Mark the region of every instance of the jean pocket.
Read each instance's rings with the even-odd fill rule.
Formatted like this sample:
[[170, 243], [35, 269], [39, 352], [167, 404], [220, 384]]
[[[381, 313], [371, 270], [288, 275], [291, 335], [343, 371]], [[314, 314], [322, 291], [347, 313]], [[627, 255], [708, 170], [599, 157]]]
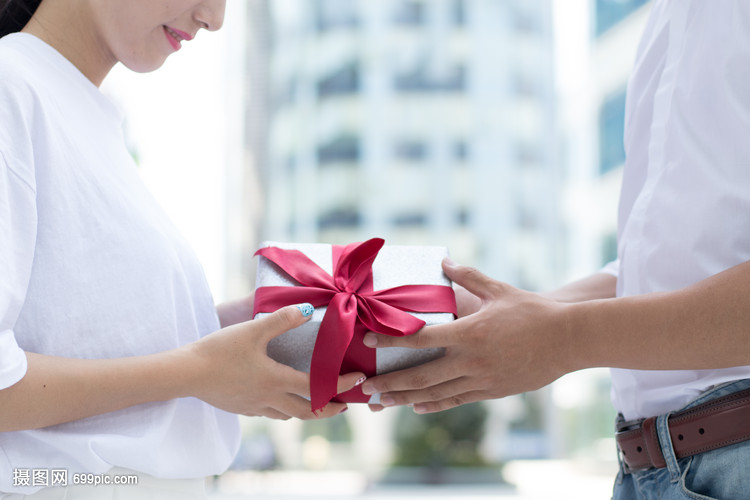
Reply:
[[721, 500], [713, 496], [709, 496], [710, 492], [710, 484], [706, 484], [706, 480], [696, 480], [695, 468], [693, 468], [693, 457], [691, 457], [680, 461], [680, 465], [683, 472], [679, 482], [682, 494], [686, 499], [705, 500]]
[[750, 442], [744, 442], [703, 453], [680, 461], [683, 472], [680, 483], [684, 495], [689, 499], [714, 500], [750, 500], [750, 474], [748, 474], [748, 464], [750, 464]]

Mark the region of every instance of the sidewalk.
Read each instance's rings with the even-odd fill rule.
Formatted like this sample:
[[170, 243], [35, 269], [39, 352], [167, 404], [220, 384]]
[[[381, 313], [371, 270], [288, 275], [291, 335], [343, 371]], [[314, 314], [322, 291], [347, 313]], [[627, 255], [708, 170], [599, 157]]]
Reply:
[[247, 498], [262, 500], [330, 499], [335, 500], [427, 500], [435, 499], [448, 500], [476, 499], [559, 500], [609, 500], [616, 471], [614, 464], [581, 463], [569, 461], [536, 460], [511, 462], [503, 468], [505, 478], [511, 484], [455, 485], [391, 485], [368, 481], [364, 474], [354, 471], [331, 471], [309, 472], [305, 471], [231, 472], [222, 477], [217, 485], [217, 491], [210, 492], [209, 500], [235, 500]]

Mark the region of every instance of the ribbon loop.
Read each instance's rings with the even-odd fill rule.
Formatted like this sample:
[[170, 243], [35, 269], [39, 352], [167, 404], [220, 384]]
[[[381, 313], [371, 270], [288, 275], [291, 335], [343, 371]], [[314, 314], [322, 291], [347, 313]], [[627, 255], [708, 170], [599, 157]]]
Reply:
[[[455, 296], [451, 287], [442, 285], [409, 285], [376, 291], [372, 291], [372, 266], [385, 240], [374, 238], [367, 241], [333, 248], [333, 277], [299, 251], [268, 247], [259, 250], [255, 253], [269, 259], [302, 286], [262, 287], [256, 289], [253, 316], [260, 312], [271, 312], [286, 305], [308, 301], [317, 307], [328, 305], [313, 348], [310, 377], [312, 410], [317, 412], [336, 396], [337, 379], [343, 367], [362, 369], [369, 376], [374, 375], [376, 370], [375, 349], [361, 348], [361, 338], [367, 330], [393, 336], [412, 335], [426, 324], [407, 312], [450, 312], [456, 314]], [[367, 401], [360, 393], [355, 401]], [[357, 359], [347, 363], [350, 356]]]

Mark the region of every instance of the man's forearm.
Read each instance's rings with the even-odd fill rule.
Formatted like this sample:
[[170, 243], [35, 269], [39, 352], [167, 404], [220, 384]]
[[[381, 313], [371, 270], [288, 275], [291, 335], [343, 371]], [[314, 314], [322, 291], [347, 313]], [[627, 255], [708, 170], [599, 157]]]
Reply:
[[617, 278], [609, 274], [603, 273], [597, 273], [580, 280], [573, 282], [553, 291], [540, 293], [543, 296], [561, 302], [572, 303], [600, 299], [615, 298]]
[[750, 262], [746, 262], [688, 287], [673, 292], [655, 293], [622, 298], [579, 303], [569, 306], [567, 331], [570, 336], [572, 369], [600, 366], [658, 370], [675, 369], [712, 369], [746, 365], [750, 364]]

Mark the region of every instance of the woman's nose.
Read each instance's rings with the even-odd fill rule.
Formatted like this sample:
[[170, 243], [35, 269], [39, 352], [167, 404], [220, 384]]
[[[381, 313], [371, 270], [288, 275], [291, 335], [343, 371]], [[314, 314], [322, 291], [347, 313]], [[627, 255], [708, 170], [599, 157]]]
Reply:
[[215, 31], [221, 28], [223, 24], [225, 14], [226, 0], [205, 0], [196, 7], [194, 14], [194, 19], [200, 26], [209, 31]]

